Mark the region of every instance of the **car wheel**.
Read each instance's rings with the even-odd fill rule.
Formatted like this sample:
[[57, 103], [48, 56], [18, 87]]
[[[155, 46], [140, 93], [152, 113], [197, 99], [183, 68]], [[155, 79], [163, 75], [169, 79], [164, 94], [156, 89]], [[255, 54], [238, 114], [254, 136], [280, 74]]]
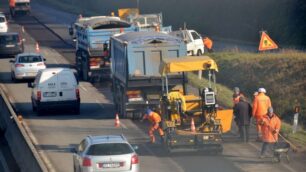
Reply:
[[36, 109], [38, 116], [44, 115], [43, 114], [43, 109], [41, 107], [37, 106], [36, 108], [37, 110]]
[[77, 115], [81, 114], [80, 113], [80, 106], [77, 106], [74, 110], [73, 108], [73, 113]]
[[33, 112], [36, 112], [37, 110], [37, 108], [34, 104], [32, 100], [32, 108]]
[[202, 51], [199, 49], [197, 52], [197, 56], [201, 56], [202, 55]]

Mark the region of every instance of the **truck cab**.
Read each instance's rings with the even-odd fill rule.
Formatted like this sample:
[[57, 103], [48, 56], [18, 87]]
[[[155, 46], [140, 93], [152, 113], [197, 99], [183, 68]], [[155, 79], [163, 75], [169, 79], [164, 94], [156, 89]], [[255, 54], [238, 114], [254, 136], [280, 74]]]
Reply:
[[176, 31], [170, 32], [170, 35], [172, 35], [180, 38], [183, 39], [187, 47], [187, 53], [190, 57], [190, 55], [195, 56], [199, 56], [203, 54], [204, 54], [204, 46], [201, 35], [197, 32], [194, 30], [180, 30]]

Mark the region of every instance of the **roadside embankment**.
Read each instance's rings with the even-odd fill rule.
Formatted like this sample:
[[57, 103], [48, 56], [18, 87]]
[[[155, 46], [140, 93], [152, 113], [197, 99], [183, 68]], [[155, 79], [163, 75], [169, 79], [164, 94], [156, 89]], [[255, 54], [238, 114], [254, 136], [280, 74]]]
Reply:
[[9, 101], [9, 99], [2, 87], [0, 87], [0, 128], [2, 132], [2, 136], [6, 139], [12, 154], [17, 163], [21, 172], [32, 172], [47, 171], [47, 169], [40, 158], [36, 149], [32, 143], [24, 128], [21, 120], [19, 120], [12, 107]]

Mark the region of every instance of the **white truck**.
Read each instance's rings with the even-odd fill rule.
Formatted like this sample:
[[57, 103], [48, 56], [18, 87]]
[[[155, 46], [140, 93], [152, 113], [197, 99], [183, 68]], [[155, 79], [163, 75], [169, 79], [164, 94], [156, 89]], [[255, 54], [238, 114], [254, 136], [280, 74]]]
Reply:
[[180, 38], [184, 40], [184, 41], [187, 46], [187, 55], [198, 56], [204, 54], [204, 44], [201, 35], [194, 30], [189, 30], [183, 29], [185, 30], [181, 30], [170, 32], [169, 34]]
[[14, 13], [19, 12], [26, 12], [24, 13], [29, 14], [31, 10], [30, 1], [31, 0], [15, 0], [15, 4]]

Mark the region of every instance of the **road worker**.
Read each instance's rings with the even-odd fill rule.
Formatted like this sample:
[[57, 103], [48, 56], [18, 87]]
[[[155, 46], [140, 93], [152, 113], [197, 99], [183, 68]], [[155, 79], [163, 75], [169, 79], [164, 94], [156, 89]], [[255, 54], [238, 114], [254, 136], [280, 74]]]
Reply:
[[253, 106], [253, 110], [252, 114], [253, 116], [256, 120], [256, 127], [258, 134], [257, 141], [260, 141], [262, 138], [262, 133], [261, 126], [259, 123], [259, 122], [262, 118], [267, 112], [269, 107], [272, 107], [271, 101], [269, 97], [266, 94], [265, 96], [266, 91], [265, 88], [259, 88], [258, 91], [258, 95], [254, 97]]
[[[240, 98], [240, 97], [244, 97], [244, 96], [240, 91], [239, 87], [234, 87], [233, 100], [233, 110], [235, 106], [238, 102], [239, 104]], [[240, 131], [239, 128], [240, 130], [238, 123], [238, 116], [239, 115], [235, 114], [235, 110], [234, 112], [234, 118], [235, 116], [234, 120], [238, 128], [238, 135], [239, 133], [240, 135]]]
[[269, 107], [266, 115], [263, 116], [259, 122], [262, 127], [262, 137], [263, 143], [260, 155], [260, 158], [264, 158], [266, 155], [268, 149], [273, 150], [273, 148], [276, 142], [278, 142], [278, 134], [280, 130], [281, 126], [281, 121], [277, 115], [276, 116], [274, 112], [272, 107]]
[[15, 15], [15, 2], [16, 4], [15, 0], [9, 0], [9, 3], [10, 13], [12, 17]]
[[203, 40], [204, 48], [206, 48], [209, 53], [213, 52], [213, 47], [212, 49], [213, 45], [213, 42], [210, 38], [206, 37], [204, 37]]
[[155, 139], [154, 132], [156, 130], [158, 130], [159, 134], [160, 135], [162, 140], [161, 141], [163, 142], [164, 133], [161, 127], [160, 126], [161, 118], [159, 114], [155, 112], [154, 113], [151, 109], [147, 108], [149, 109], [146, 109], [145, 114], [142, 119], [142, 120], [147, 119], [151, 122], [151, 125], [149, 129], [149, 134], [151, 143], [155, 143]]

